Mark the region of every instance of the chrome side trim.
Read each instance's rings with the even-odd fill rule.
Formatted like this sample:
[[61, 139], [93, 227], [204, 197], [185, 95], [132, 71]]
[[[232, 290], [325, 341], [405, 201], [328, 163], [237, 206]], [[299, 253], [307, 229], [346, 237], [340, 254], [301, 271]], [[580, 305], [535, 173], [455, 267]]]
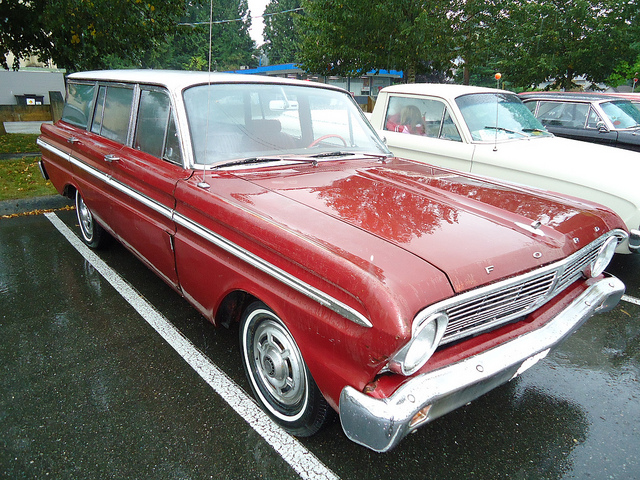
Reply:
[[330, 295], [308, 284], [216, 233], [146, 196], [70, 155], [43, 141], [38, 138], [37, 144], [64, 159], [98, 179], [127, 195], [206, 240], [295, 290], [356, 324], [369, 328], [374, 326], [366, 317], [356, 310], [334, 298]]
[[542, 327], [489, 350], [434, 371], [417, 375], [401, 386], [389, 398], [377, 399], [348, 386], [342, 390], [339, 405], [340, 420], [344, 431], [348, 438], [375, 451], [384, 452], [393, 448], [408, 434], [417, 428], [475, 399], [496, 387], [509, 381], [562, 342], [593, 314], [605, 312], [614, 308], [624, 293], [624, 284], [614, 276], [588, 281], [589, 287], [563, 310]]
[[367, 318], [354, 309], [281, 269], [214, 232], [178, 213], [174, 213], [174, 220], [176, 224], [180, 225], [222, 249], [302, 294], [359, 325], [370, 328], [374, 325]]

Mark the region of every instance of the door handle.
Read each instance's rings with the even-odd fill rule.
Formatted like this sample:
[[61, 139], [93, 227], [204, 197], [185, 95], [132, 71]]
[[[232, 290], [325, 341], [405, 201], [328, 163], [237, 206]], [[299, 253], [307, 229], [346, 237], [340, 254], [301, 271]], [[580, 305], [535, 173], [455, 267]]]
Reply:
[[104, 161], [110, 163], [115, 162], [119, 162], [120, 159], [121, 158], [113, 154], [108, 154], [104, 156]]
[[73, 145], [81, 143], [79, 139], [75, 137], [72, 136], [67, 139], [67, 141], [68, 143]]

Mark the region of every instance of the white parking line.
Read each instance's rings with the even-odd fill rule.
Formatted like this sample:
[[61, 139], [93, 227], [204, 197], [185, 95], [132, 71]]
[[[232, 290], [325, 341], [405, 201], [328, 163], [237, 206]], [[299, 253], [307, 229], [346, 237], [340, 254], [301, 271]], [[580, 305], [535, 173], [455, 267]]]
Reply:
[[635, 304], [636, 305], [640, 305], [640, 299], [635, 298], [627, 295], [623, 295], [621, 299], [624, 301]]
[[116, 290], [186, 361], [256, 432], [260, 434], [289, 465], [304, 479], [339, 479], [339, 477], [326, 466], [294, 437], [288, 434], [277, 425], [254, 403], [252, 399], [206, 356], [201, 352], [175, 327], [131, 286], [92, 251], [53, 213], [44, 214], [70, 243]]

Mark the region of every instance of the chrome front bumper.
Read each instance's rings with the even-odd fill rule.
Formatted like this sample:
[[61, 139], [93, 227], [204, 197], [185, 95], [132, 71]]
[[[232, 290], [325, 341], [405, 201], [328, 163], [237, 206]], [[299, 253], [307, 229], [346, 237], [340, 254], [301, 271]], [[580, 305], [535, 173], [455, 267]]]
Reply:
[[438, 370], [419, 375], [404, 384], [387, 399], [376, 399], [348, 386], [341, 391], [339, 410], [342, 427], [348, 438], [375, 451], [384, 452], [393, 448], [411, 431], [475, 399], [496, 387], [507, 382], [545, 356], [550, 349], [558, 345], [583, 323], [594, 314], [609, 311], [617, 305], [625, 290], [624, 284], [614, 276], [595, 281], [566, 308], [543, 327], [489, 350]]

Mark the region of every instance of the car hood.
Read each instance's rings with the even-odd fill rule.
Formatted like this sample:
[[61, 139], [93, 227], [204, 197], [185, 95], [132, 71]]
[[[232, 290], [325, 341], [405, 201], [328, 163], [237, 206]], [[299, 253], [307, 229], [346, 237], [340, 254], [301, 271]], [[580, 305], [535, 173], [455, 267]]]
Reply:
[[[307, 164], [288, 168], [235, 171], [235, 175], [280, 196], [282, 208], [273, 212], [273, 197], [258, 195], [251, 199], [252, 208], [284, 225], [301, 227], [307, 235], [323, 239], [323, 232], [315, 230], [314, 225], [327, 224], [317, 221], [317, 215], [327, 215], [356, 228], [352, 234], [365, 242], [368, 233], [409, 252], [437, 268], [447, 276], [454, 291], [460, 292], [529, 270], [565, 257], [589, 243], [609, 228], [603, 219], [593, 213], [600, 207], [521, 187], [506, 185], [488, 180], [405, 160], [394, 159], [382, 164], [368, 161], [328, 162], [313, 166]], [[302, 219], [298, 208], [286, 208], [288, 200], [310, 207]], [[613, 215], [602, 211], [598, 214], [615, 222]]]
[[602, 145], [556, 137], [541, 137], [493, 144], [475, 144], [471, 173], [486, 175], [567, 194], [582, 198], [605, 205], [615, 211], [630, 228], [636, 228], [640, 221], [639, 213], [640, 205], [640, 190], [637, 184], [637, 176], [628, 173], [638, 171], [640, 163], [640, 153]]

